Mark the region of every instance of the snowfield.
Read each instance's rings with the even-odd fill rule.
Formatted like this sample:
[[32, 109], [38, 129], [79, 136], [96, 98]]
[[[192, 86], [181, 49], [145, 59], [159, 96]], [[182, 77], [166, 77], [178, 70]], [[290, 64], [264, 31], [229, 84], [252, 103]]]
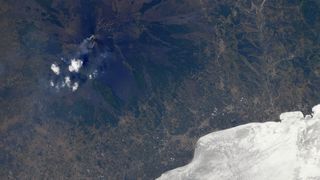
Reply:
[[200, 138], [197, 143], [193, 160], [187, 165], [167, 172], [161, 175], [157, 180], [320, 180], [320, 105], [313, 107], [313, 114], [304, 116], [301, 111], [282, 113], [280, 117], [281, 122], [252, 123], [225, 130], [214, 132]]

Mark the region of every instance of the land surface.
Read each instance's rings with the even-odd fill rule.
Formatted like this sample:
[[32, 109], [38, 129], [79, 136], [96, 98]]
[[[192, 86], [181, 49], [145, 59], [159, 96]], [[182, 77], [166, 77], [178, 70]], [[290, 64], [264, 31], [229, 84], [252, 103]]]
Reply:
[[[251, 122], [276, 121], [280, 112], [295, 110], [306, 112], [314, 105], [320, 103], [320, 35], [320, 3], [315, 0], [119, 0], [22, 0], [14, 1], [0, 0], [0, 9], [0, 179], [152, 179], [158, 177], [164, 172], [188, 163], [192, 158], [194, 146], [197, 139], [207, 133]], [[50, 65], [62, 58], [72, 58], [79, 50], [79, 44], [92, 35], [96, 37], [97, 44], [85, 57], [87, 63], [82, 70], [87, 71], [97, 67], [102, 73], [89, 82], [82, 74], [74, 78], [81, 80], [79, 89], [74, 92], [65, 89], [57, 90], [51, 87], [49, 81], [56, 76], [50, 71]]]

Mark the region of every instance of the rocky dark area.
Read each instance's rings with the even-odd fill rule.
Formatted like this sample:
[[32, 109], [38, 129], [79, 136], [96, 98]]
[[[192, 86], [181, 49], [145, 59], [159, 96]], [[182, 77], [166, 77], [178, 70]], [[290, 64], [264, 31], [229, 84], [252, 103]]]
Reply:
[[[316, 0], [23, 0], [0, 0], [0, 7], [0, 167], [0, 179], [122, 179], [126, 180], [143, 179], [154, 179], [164, 172], [187, 163], [191, 160], [195, 141], [201, 136], [211, 132], [251, 122], [277, 121], [280, 112], [296, 110], [306, 111], [320, 102], [320, 2]], [[79, 51], [79, 43], [95, 34], [97, 45], [85, 56], [86, 62], [84, 71], [96, 66], [103, 73], [90, 82], [80, 75], [76, 78], [82, 80], [79, 89], [74, 92], [66, 90], [57, 91], [49, 86], [49, 81], [53, 76], [49, 66], [62, 57], [70, 58]], [[108, 56], [102, 56], [106, 52]]]

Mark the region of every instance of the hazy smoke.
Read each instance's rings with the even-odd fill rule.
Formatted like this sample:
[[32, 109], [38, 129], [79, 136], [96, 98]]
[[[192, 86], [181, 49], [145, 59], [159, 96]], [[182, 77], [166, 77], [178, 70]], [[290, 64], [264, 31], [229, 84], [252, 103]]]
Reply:
[[95, 39], [96, 39], [94, 35], [91, 35], [90, 37], [83, 40], [79, 47], [79, 51], [78, 56], [84, 55], [90, 53], [90, 52], [94, 47], [96, 43], [95, 44]]

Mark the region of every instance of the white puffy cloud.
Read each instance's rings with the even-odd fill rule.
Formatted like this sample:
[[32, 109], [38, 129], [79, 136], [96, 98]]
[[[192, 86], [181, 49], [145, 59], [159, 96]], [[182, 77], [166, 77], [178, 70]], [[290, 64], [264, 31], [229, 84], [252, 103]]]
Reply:
[[64, 78], [64, 83], [68, 86], [66, 87], [71, 87], [71, 81], [69, 76], [67, 76]]
[[81, 68], [83, 64], [83, 61], [79, 59], [71, 59], [70, 66], [69, 64], [68, 70], [71, 72], [79, 72], [79, 71]]
[[79, 87], [79, 82], [72, 82], [71, 78], [68, 76], [67, 76], [63, 78], [65, 79], [59, 82], [56, 82], [56, 83], [52, 80], [50, 80], [50, 86], [56, 88], [58, 90], [60, 90], [62, 88], [67, 88], [73, 91], [73, 92], [77, 90]]
[[78, 81], [77, 83], [76, 81], [74, 84], [73, 82], [72, 88], [71, 86], [72, 91], [76, 91], [78, 89], [79, 85]]
[[[76, 81], [77, 77], [76, 76], [71, 81], [70, 74], [73, 73], [79, 73], [81, 69], [83, 66], [83, 60], [82, 60], [78, 58], [82, 55], [90, 53], [91, 51], [94, 47], [96, 43], [96, 38], [93, 34], [89, 37], [84, 39], [80, 45], [79, 46], [79, 50], [74, 57], [69, 60], [70, 59], [65, 59], [62, 57], [59, 59], [64, 62], [62, 63], [61, 64], [61, 68], [59, 67], [57, 63], [53, 63], [50, 67], [52, 71], [59, 78], [53, 78], [56, 80], [50, 80], [49, 85], [50, 83], [50, 86], [59, 90], [61, 88], [67, 88], [73, 90], [71, 91], [76, 91], [79, 87], [80, 86], [79, 82]], [[90, 79], [94, 79], [97, 75], [97, 70], [92, 71], [94, 72], [90, 73], [86, 74], [86, 76]], [[65, 72], [68, 71], [70, 72]]]
[[51, 66], [51, 70], [57, 75], [61, 74], [60, 73], [60, 68], [57, 64], [53, 63]]
[[62, 87], [68, 86], [66, 87], [70, 88], [72, 91], [76, 91], [78, 89], [79, 85], [79, 83], [77, 82], [72, 82], [69, 76], [67, 76], [64, 78], [64, 82], [62, 83]]
[[55, 84], [51, 79], [50, 84], [50, 86], [53, 87], [55, 86]]

